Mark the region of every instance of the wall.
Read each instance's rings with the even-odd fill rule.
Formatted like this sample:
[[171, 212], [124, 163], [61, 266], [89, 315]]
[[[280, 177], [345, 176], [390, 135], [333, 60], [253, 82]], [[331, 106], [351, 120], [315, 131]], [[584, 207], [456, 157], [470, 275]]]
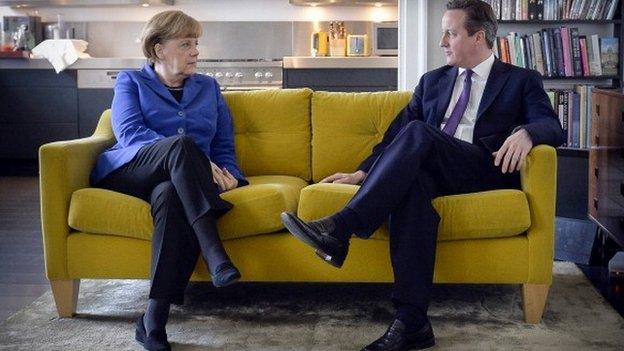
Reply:
[[[217, 59], [232, 59], [255, 58], [274, 59], [286, 56], [310, 56], [310, 34], [317, 29], [328, 30], [330, 22], [289, 22], [281, 21], [267, 22], [201, 22], [203, 30], [203, 35], [199, 40], [199, 45], [200, 58]], [[141, 57], [142, 55], [138, 39], [144, 22], [88, 22], [86, 40], [90, 43], [87, 52], [94, 57]], [[372, 21], [346, 21], [345, 26], [348, 33], [372, 35]]]
[[[36, 9], [44, 22], [56, 21], [56, 13], [63, 13], [66, 21], [105, 22], [111, 21], [122, 22], [142, 22], [147, 20], [156, 13], [168, 9], [177, 9], [187, 12], [200, 21], [328, 21], [333, 20], [356, 21], [388, 21], [397, 19], [397, 7], [387, 6], [379, 8], [370, 6], [339, 6], [323, 7], [293, 6], [286, 0], [177, 0], [175, 6], [155, 6], [147, 8], [139, 7], [120, 7], [98, 8], [94, 7], [58, 8], [42, 8]], [[15, 10], [4, 6], [0, 8], [0, 16], [6, 15], [27, 14], [27, 10]]]
[[13, 15], [23, 15], [36, 13], [42, 17], [42, 22], [56, 22], [58, 12], [62, 14], [65, 22], [75, 22], [86, 26], [86, 39], [90, 44], [87, 52], [96, 57], [138, 57], [142, 56], [138, 41], [141, 29], [145, 21], [158, 12], [170, 9], [178, 9], [190, 14], [203, 24], [204, 35], [200, 40], [200, 58], [261, 58], [270, 59], [293, 55], [298, 56], [309, 55], [309, 35], [315, 30], [328, 30], [328, 20], [344, 20], [348, 33], [372, 35], [372, 21], [383, 21], [398, 20], [397, 6], [374, 7], [370, 6], [349, 7], [345, 6], [315, 7], [290, 5], [287, 0], [176, 0], [176, 6], [130, 7], [113, 7], [103, 8], [87, 7], [41, 8], [34, 10], [17, 10], [6, 7], [0, 7], [0, 16]]

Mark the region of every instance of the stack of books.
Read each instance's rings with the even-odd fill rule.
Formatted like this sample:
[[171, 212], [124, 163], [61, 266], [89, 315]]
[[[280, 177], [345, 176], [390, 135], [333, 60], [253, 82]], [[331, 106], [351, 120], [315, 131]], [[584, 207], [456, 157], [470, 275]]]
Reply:
[[589, 148], [590, 144], [592, 106], [591, 99], [592, 91], [594, 87], [590, 85], [576, 85], [573, 89], [565, 90], [548, 90], [547, 92], [554, 109], [558, 116], [565, 133], [567, 134], [567, 142], [562, 146], [576, 148]]
[[578, 28], [559, 27], [561, 28], [545, 28], [535, 33], [528, 35], [522, 35], [512, 32], [505, 37], [498, 37], [494, 50], [495, 54], [503, 61], [517, 66], [536, 70], [545, 77], [583, 77], [606, 76], [617, 76], [619, 61], [619, 39], [614, 37], [600, 38], [596, 34], [587, 36], [579, 34]]
[[482, 0], [490, 4], [499, 20], [520, 21], [527, 20], [612, 20], [618, 7], [619, 0]]

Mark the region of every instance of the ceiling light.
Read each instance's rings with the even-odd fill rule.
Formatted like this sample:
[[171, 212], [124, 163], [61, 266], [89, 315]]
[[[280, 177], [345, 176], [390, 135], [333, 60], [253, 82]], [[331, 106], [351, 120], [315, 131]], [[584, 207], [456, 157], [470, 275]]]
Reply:
[[377, 2], [373, 5], [376, 7], [378, 7], [378, 8], [383, 6], [383, 4], [378, 2]]
[[149, 3], [142, 3], [141, 6], [144, 7], [149, 7], [150, 6]]

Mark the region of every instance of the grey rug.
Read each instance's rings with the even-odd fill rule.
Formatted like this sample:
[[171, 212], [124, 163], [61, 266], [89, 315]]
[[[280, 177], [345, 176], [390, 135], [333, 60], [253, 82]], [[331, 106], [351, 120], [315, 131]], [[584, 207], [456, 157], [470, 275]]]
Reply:
[[[188, 288], [186, 305], [173, 308], [168, 328], [168, 334], [174, 350], [358, 350], [382, 334], [392, 318], [393, 309], [389, 301], [390, 286], [385, 284], [240, 284], [224, 289], [216, 289], [206, 283], [192, 283]], [[429, 313], [436, 336], [438, 350], [622, 350], [624, 343], [624, 320], [602, 299], [574, 264], [557, 262], [555, 266], [554, 279], [543, 321], [538, 325], [526, 325], [522, 321], [520, 286], [502, 285], [437, 285]], [[145, 308], [148, 282], [135, 280], [82, 280], [77, 317], [69, 319], [57, 319], [51, 294], [47, 292], [29, 306], [11, 317], [0, 328], [0, 350], [141, 350], [134, 340], [134, 321]]]

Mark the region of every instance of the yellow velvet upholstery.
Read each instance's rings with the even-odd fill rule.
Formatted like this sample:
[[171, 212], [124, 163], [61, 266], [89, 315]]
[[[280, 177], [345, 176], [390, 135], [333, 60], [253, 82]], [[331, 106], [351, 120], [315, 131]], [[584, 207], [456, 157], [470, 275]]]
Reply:
[[[438, 228], [438, 241], [473, 239], [500, 238], [518, 235], [524, 233], [530, 226], [530, 217], [528, 205], [525, 194], [521, 190], [505, 189], [466, 194], [438, 197], [432, 202], [441, 219]], [[319, 183], [306, 187], [301, 193], [301, 199], [298, 210], [299, 216], [304, 219], [311, 220], [330, 215], [342, 209], [356, 192], [359, 186], [353, 185]], [[388, 232], [385, 226], [373, 233], [372, 239], [388, 239]]]
[[[221, 238], [225, 240], [273, 232], [283, 229], [279, 216], [282, 211], [296, 211], [300, 191], [308, 184], [303, 180], [297, 177], [285, 176], [253, 176], [248, 178], [250, 185], [223, 193], [221, 197], [234, 205], [233, 209], [225, 214], [218, 222], [218, 228]], [[149, 203], [135, 197], [108, 190], [95, 188], [85, 188], [74, 192], [71, 200], [69, 214], [69, 226], [76, 230], [89, 233], [115, 235], [146, 240], [152, 240], [153, 224]]]
[[224, 96], [233, 117], [237, 158], [243, 173], [248, 176], [265, 175], [287, 175], [299, 177], [307, 181], [311, 178], [310, 159], [311, 155], [310, 100], [312, 93], [311, 89], [293, 89], [291, 90], [273, 90], [238, 92], [225, 92]]
[[412, 95], [408, 92], [379, 92], [363, 94], [357, 93], [314, 92], [312, 99], [312, 173], [314, 182], [318, 182], [327, 176], [337, 172], [354, 172], [357, 167], [371, 152], [373, 147], [382, 140], [384, 133], [397, 114], [407, 103]]
[[[410, 92], [363, 93], [359, 94], [318, 92], [303, 89], [262, 92], [237, 92], [225, 94], [234, 120], [237, 153], [244, 172], [249, 176], [251, 186], [223, 194], [224, 198], [235, 203], [235, 208], [218, 221], [226, 248], [242, 273], [244, 281], [392, 282], [392, 272], [388, 255], [387, 230], [382, 226], [371, 240], [354, 239], [343, 269], [337, 270], [318, 259], [312, 250], [283, 231], [276, 212], [297, 209], [304, 218], [317, 218], [337, 210], [347, 202], [356, 190], [356, 186], [329, 184], [307, 185], [311, 179], [317, 181], [336, 171], [352, 171], [382, 137], [387, 126], [409, 99]], [[88, 138], [46, 144], [40, 148], [40, 178], [42, 223], [47, 277], [51, 280], [65, 280], [85, 278], [149, 278], [151, 224], [148, 205], [140, 200], [102, 190], [89, 189], [89, 175], [99, 153], [114, 142], [107, 110], [102, 116], [95, 134]], [[443, 283], [480, 283], [551, 284], [552, 272], [555, 208], [556, 153], [553, 147], [538, 145], [531, 151], [521, 172], [522, 190], [503, 190], [443, 197], [434, 200], [434, 206], [441, 214], [434, 280]], [[192, 279], [209, 279], [200, 261]]]

